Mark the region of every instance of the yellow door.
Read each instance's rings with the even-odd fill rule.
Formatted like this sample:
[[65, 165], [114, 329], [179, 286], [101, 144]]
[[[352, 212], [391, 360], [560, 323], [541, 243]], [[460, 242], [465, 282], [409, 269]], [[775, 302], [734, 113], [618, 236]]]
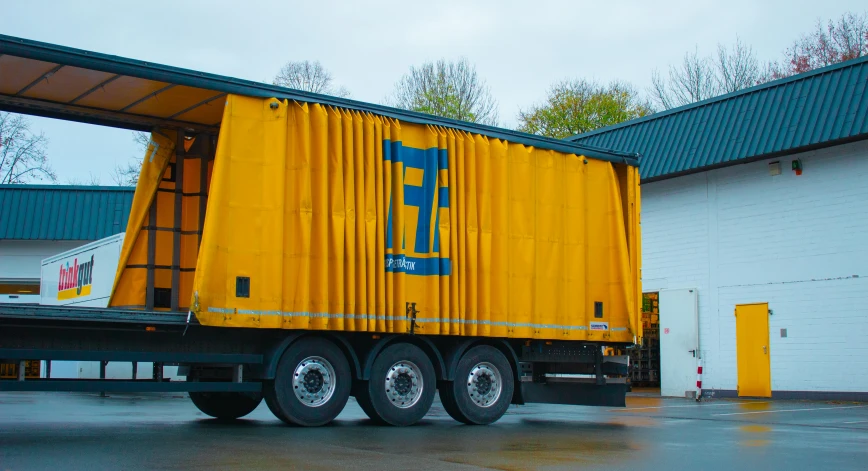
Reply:
[[768, 310], [768, 303], [756, 304], [737, 305], [735, 313], [736, 319], [738, 396], [761, 397], [771, 397], [770, 363]]

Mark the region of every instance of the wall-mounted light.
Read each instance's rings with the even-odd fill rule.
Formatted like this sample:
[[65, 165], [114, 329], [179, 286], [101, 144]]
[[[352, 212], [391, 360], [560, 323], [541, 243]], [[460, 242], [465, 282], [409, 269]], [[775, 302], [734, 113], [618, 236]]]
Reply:
[[802, 163], [800, 159], [796, 159], [792, 161], [791, 166], [792, 164], [792, 169], [795, 173], [798, 176], [802, 175]]
[[768, 164], [769, 170], [769, 174], [770, 176], [774, 176], [781, 175], [782, 171], [781, 163], [778, 161], [773, 161], [775, 162], [771, 162]]

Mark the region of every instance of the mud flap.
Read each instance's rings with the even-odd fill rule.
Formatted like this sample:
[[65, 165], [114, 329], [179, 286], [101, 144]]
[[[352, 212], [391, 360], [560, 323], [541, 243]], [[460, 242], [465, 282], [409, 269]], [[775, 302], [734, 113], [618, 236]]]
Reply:
[[569, 382], [551, 382], [545, 383], [521, 382], [521, 390], [525, 403], [540, 403], [578, 405], [616, 407], [626, 407], [625, 401], [627, 389], [627, 385], [623, 383], [616, 383], [600, 385], [591, 383]]

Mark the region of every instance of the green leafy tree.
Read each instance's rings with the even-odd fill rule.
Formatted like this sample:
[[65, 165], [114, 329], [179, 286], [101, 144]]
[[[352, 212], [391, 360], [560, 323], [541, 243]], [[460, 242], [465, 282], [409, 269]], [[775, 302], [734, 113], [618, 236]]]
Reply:
[[607, 85], [602, 85], [595, 82], [582, 79], [573, 79], [559, 82], [550, 87], [545, 102], [520, 111], [518, 118], [519, 124], [517, 130], [524, 132], [556, 138], [563, 138], [644, 116], [653, 112], [651, 106], [640, 98], [631, 86], [622, 82], [613, 82]]
[[397, 83], [393, 94], [388, 100], [389, 104], [399, 108], [465, 121], [491, 125], [497, 125], [497, 103], [494, 99], [488, 86], [478, 75], [474, 66], [463, 58], [457, 61], [447, 61], [442, 59], [436, 62], [429, 62], [417, 67], [411, 67], [410, 71]]

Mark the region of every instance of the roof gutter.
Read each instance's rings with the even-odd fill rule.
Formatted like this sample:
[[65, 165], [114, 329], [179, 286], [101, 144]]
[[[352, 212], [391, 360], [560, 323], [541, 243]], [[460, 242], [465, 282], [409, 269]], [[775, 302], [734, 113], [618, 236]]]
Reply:
[[696, 168], [659, 175], [653, 177], [641, 179], [641, 184], [646, 184], [710, 171], [745, 164], [813, 151], [860, 141], [868, 140], [868, 133], [859, 135], [810, 145], [787, 149], [781, 151], [728, 161]]

